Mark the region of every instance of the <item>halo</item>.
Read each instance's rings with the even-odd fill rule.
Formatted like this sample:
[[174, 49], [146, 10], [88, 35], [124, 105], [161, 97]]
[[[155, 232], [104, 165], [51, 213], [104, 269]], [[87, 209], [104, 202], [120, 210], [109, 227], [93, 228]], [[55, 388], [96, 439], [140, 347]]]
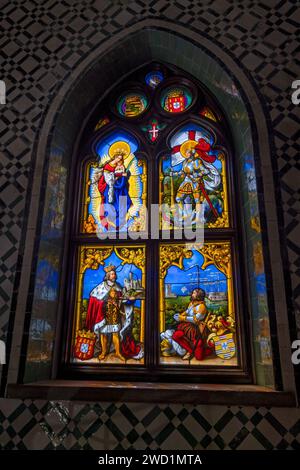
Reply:
[[121, 141], [116, 141], [118, 142], [114, 142], [109, 148], [109, 151], [108, 151], [110, 158], [114, 158], [117, 154], [121, 154], [125, 159], [130, 153], [130, 146], [127, 142]]
[[187, 151], [195, 149], [196, 145], [198, 145], [198, 142], [194, 140], [186, 140], [180, 147], [180, 151], [181, 155], [185, 158], [187, 158]]

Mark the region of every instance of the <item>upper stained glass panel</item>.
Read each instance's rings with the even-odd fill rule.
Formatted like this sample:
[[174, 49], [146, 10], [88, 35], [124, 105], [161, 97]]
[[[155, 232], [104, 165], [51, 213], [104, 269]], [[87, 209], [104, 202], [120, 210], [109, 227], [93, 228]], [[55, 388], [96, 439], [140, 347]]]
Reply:
[[[173, 136], [171, 140], [171, 151], [162, 157], [160, 164], [160, 203], [164, 205], [162, 211], [162, 229], [182, 227], [182, 220], [179, 227], [177, 227], [174, 209], [180, 208], [184, 219], [188, 217], [192, 225], [199, 223], [207, 228], [223, 228], [229, 225], [225, 153], [222, 151], [214, 149], [214, 135], [200, 126], [192, 125], [187, 125]], [[201, 204], [202, 210], [197, 209], [197, 204]]]
[[101, 233], [119, 231], [142, 231], [146, 230], [147, 219], [145, 214], [146, 210], [147, 184], [146, 162], [135, 155], [138, 148], [138, 142], [127, 133], [119, 131], [100, 142], [97, 148], [98, 159], [87, 163], [85, 171], [85, 190], [83, 204], [83, 218], [81, 222], [81, 231], [85, 233]]

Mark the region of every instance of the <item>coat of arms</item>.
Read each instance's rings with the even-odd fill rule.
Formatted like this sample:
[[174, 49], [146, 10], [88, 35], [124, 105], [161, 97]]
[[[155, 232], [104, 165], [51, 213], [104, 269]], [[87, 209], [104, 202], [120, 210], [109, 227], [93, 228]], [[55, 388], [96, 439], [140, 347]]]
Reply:
[[215, 344], [215, 351], [216, 355], [223, 359], [230, 359], [235, 356], [236, 349], [233, 337], [233, 333], [229, 333], [221, 336], [214, 336], [213, 340]]
[[94, 350], [96, 339], [96, 334], [92, 332], [82, 330], [78, 330], [77, 333], [74, 354], [75, 357], [81, 360], [87, 360], [93, 358], [94, 354]]

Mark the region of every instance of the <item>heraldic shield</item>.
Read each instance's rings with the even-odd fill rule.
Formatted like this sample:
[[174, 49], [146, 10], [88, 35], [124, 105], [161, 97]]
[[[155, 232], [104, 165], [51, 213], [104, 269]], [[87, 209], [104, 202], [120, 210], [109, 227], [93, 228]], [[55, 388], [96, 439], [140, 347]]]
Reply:
[[76, 342], [74, 350], [74, 353], [75, 357], [81, 360], [87, 360], [91, 359], [94, 355], [94, 350], [96, 339], [96, 334], [92, 332], [81, 330], [80, 332], [78, 329], [76, 337]]
[[235, 343], [233, 337], [233, 333], [229, 333], [221, 336], [216, 336], [213, 338], [215, 345], [215, 351], [216, 355], [223, 359], [230, 359], [235, 356], [236, 348]]

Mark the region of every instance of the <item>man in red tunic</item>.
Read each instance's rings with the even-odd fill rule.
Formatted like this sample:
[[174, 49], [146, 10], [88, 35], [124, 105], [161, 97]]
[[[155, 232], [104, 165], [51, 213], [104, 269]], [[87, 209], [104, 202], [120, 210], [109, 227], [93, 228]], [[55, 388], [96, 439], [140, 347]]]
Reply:
[[169, 329], [161, 333], [161, 347], [163, 355], [166, 356], [178, 355], [184, 360], [190, 360], [194, 357], [200, 361], [213, 352], [213, 344], [206, 342], [206, 333], [205, 333], [207, 314], [207, 310], [205, 302], [205, 291], [200, 288], [196, 288], [192, 291], [189, 305], [184, 312], [175, 314], [173, 318], [178, 322], [175, 328]]
[[204, 359], [208, 355], [212, 353], [210, 346], [206, 346], [203, 336], [205, 325], [204, 321], [207, 314], [207, 310], [205, 302], [205, 292], [202, 288], [197, 288], [192, 291], [189, 305], [185, 311], [179, 314], [174, 315], [175, 320], [179, 321], [171, 338], [178, 343], [182, 348], [186, 350], [186, 354], [181, 358], [185, 360], [191, 360], [193, 356], [199, 361]]

